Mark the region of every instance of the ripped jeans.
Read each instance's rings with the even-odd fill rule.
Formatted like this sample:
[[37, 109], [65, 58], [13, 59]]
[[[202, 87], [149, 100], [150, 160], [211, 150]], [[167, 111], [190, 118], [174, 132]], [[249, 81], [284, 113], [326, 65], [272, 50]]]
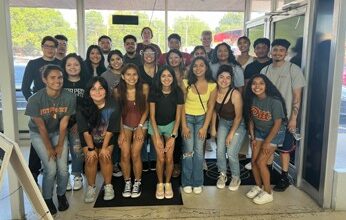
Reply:
[[75, 176], [81, 176], [83, 169], [84, 156], [78, 133], [74, 133], [70, 130], [72, 129], [68, 129], [68, 134], [67, 134], [69, 149], [70, 155], [71, 153], [72, 165], [72, 170], [71, 174]]
[[226, 154], [227, 152], [229, 164], [232, 175], [239, 177], [240, 175], [239, 161], [238, 154], [242, 145], [246, 133], [244, 121], [241, 121], [229, 145], [226, 145], [225, 141], [232, 127], [233, 121], [229, 121], [224, 119], [220, 117], [219, 120], [217, 132], [217, 163], [218, 171], [226, 174], [227, 168]]
[[186, 122], [191, 134], [190, 138], [187, 139], [183, 138], [183, 148], [182, 171], [182, 187], [188, 186], [197, 187], [202, 186], [204, 181], [203, 170], [203, 159], [204, 161], [203, 145], [205, 140], [198, 137], [198, 131], [203, 125], [205, 119], [205, 115], [194, 116], [192, 115], [186, 115]]

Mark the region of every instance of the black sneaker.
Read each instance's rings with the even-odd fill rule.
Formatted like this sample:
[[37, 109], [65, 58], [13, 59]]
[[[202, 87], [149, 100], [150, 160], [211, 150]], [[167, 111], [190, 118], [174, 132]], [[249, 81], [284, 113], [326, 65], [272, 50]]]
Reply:
[[51, 214], [52, 215], [53, 215], [57, 213], [57, 210], [54, 204], [52, 199], [46, 199], [48, 200], [44, 200]]
[[286, 190], [289, 186], [290, 184], [288, 178], [282, 177], [275, 187], [272, 189], [277, 192], [282, 192]]
[[58, 210], [60, 211], [64, 211], [68, 209], [69, 208], [69, 204], [67, 199], [66, 198], [65, 194], [61, 196], [58, 195], [57, 197], [58, 201]]
[[133, 185], [132, 193], [131, 194], [131, 198], [136, 198], [140, 196], [141, 194], [141, 182], [139, 181], [135, 181]]

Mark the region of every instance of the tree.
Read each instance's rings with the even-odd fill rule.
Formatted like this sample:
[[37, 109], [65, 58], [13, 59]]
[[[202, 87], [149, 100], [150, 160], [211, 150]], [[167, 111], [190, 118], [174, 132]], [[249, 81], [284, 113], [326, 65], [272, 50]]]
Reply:
[[219, 32], [223, 32], [232, 30], [243, 29], [244, 15], [244, 13], [242, 12], [229, 12], [225, 14], [219, 22], [219, 26], [215, 28], [215, 33]]
[[53, 36], [57, 34], [62, 34], [66, 36], [69, 40], [69, 52], [76, 51], [76, 30], [70, 27], [70, 25], [64, 19], [62, 15], [59, 11], [52, 9], [28, 8], [22, 8], [10, 7], [11, 26], [11, 30], [14, 54], [18, 54], [21, 56], [36, 56], [40, 55], [41, 47], [41, 41], [43, 37], [48, 35]]
[[88, 11], [85, 16], [86, 34], [86, 41], [88, 46], [91, 45], [96, 44], [97, 46], [98, 42], [98, 38], [103, 35], [107, 35], [107, 29], [105, 24], [101, 13], [97, 11]]
[[204, 22], [193, 16], [187, 16], [185, 17], [180, 17], [176, 19], [173, 28], [173, 32], [177, 33], [181, 36], [182, 40], [182, 48], [193, 47], [197, 45], [201, 45], [201, 39], [200, 41], [201, 33], [204, 30], [208, 30], [210, 29], [207, 23]]

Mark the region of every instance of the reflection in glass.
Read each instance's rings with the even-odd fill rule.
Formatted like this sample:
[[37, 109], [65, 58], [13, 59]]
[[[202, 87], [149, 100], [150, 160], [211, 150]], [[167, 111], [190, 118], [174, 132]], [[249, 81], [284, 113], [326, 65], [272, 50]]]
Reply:
[[335, 168], [344, 169], [346, 168], [346, 149], [345, 145], [346, 141], [346, 41], [345, 39], [344, 52], [344, 62], [342, 78], [342, 85], [340, 109], [340, 114], [339, 125], [337, 143], [337, 150], [336, 155]]
[[[253, 46], [253, 42], [257, 39], [263, 37], [264, 37], [264, 26], [263, 24], [261, 25], [255, 26], [248, 29], [248, 31], [247, 35], [250, 40], [250, 41]], [[250, 48], [250, 55], [254, 55], [254, 50], [252, 45]]]

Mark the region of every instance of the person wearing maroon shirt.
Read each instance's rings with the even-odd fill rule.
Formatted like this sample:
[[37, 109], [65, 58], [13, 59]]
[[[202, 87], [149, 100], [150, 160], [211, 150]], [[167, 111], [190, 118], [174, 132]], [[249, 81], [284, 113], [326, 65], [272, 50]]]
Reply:
[[[168, 36], [168, 45], [170, 50], [175, 49], [180, 50], [181, 44], [181, 39], [180, 35], [176, 34], [177, 33], [173, 33]], [[189, 53], [181, 52], [182, 53], [185, 66], [189, 66], [191, 63], [192, 57]], [[163, 53], [160, 57], [158, 63], [160, 66], [166, 64], [166, 59], [167, 53]]]

